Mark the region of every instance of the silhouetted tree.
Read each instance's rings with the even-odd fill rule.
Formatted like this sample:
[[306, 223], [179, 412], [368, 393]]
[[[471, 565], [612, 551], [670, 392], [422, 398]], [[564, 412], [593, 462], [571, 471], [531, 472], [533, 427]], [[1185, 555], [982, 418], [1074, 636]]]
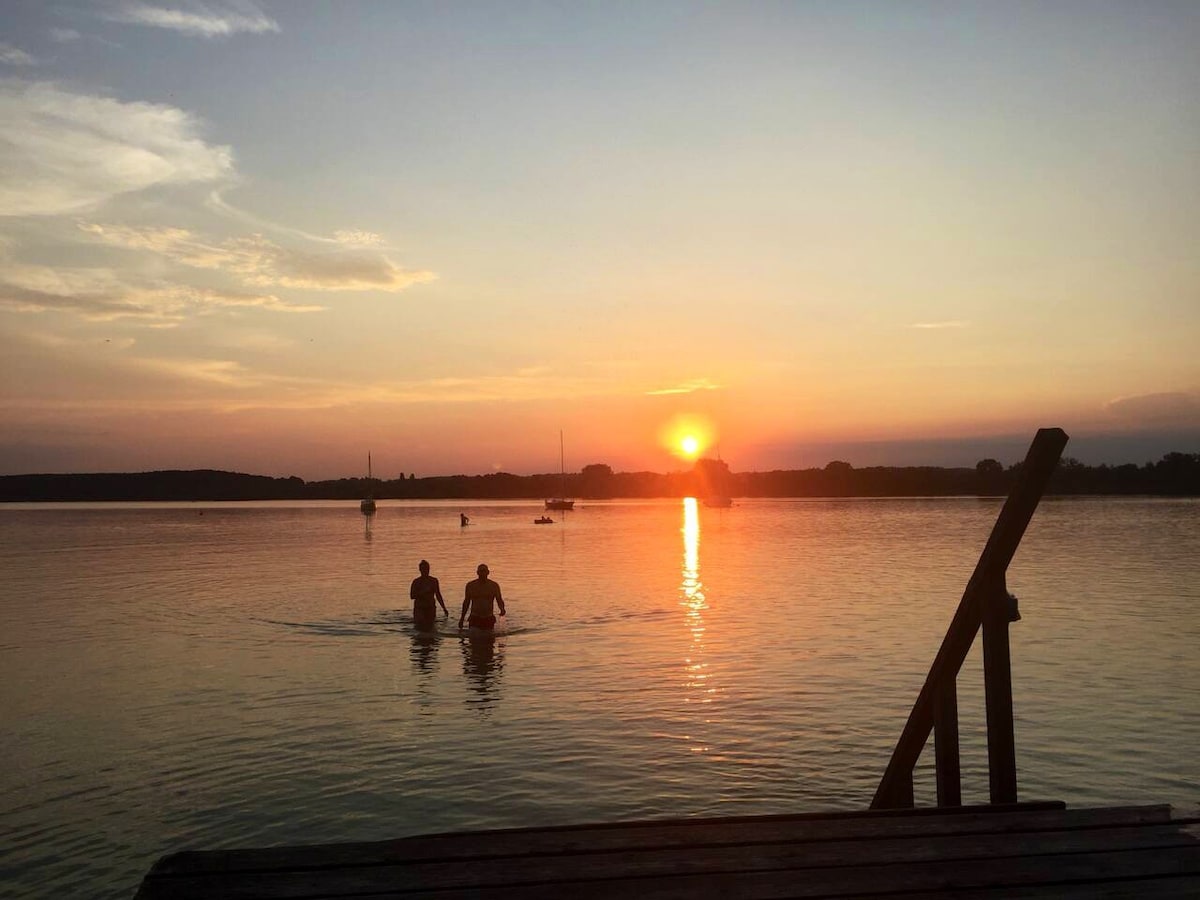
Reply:
[[1007, 487], [1004, 467], [1000, 462], [992, 458], [986, 458], [979, 461], [975, 466], [976, 480], [976, 491], [980, 494], [992, 495], [1005, 493]]
[[597, 498], [612, 497], [613, 479], [613, 470], [608, 464], [595, 463], [583, 467], [579, 477], [581, 494], [586, 497]]
[[975, 467], [977, 474], [984, 478], [993, 478], [1004, 473], [1004, 467], [1000, 462], [991, 458], [987, 458], [977, 462]]
[[[968, 495], [974, 493], [1002, 494], [1020, 473], [1021, 463], [1005, 469], [994, 459], [981, 460], [974, 468], [874, 467], [855, 469], [845, 461], [831, 461], [825, 468], [732, 474], [723, 460], [700, 459], [691, 471], [662, 474], [650, 472], [615, 473], [606, 464], [593, 464], [569, 478], [575, 491], [590, 496], [669, 497], [717, 495], [770, 497]], [[247, 499], [335, 499], [359, 501], [368, 481], [358, 477], [308, 483], [297, 477], [278, 478], [208, 470], [131, 473], [53, 474], [0, 476], [0, 501], [242, 500]], [[1049, 492], [1063, 494], [1132, 494], [1200, 496], [1200, 454], [1173, 452], [1154, 463], [1091, 467], [1071, 457], [1064, 459], [1051, 478]], [[530, 499], [555, 495], [562, 488], [558, 473], [524, 476], [503, 473], [420, 478], [413, 472], [389, 482], [374, 481], [379, 498]]]

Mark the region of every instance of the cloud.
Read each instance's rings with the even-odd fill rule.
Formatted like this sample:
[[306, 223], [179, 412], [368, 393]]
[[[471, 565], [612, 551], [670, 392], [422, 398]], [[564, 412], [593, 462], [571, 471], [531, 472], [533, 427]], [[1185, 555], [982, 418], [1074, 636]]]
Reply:
[[37, 60], [29, 53], [5, 42], [0, 42], [0, 64], [19, 66], [31, 66], [37, 64]]
[[280, 31], [280, 25], [247, 0], [240, 2], [198, 2], [194, 1], [167, 6], [140, 2], [125, 2], [109, 16], [111, 20], [124, 23], [173, 30], [187, 35], [208, 38], [222, 37], [240, 33], [257, 34]]
[[713, 383], [706, 377], [685, 382], [677, 386], [645, 391], [646, 396], [656, 396], [692, 393], [698, 391], [705, 391], [720, 390], [721, 386]]
[[191, 317], [237, 308], [258, 308], [273, 312], [302, 313], [321, 311], [321, 306], [290, 304], [275, 295], [227, 291], [170, 283], [128, 284], [109, 269], [28, 266], [8, 263], [0, 276], [0, 308], [22, 313], [71, 312], [89, 321], [133, 320], [157, 327], [171, 327]]
[[137, 102], [128, 103], [106, 97], [70, 92], [50, 83], [0, 80], [0, 131], [6, 138], [0, 144], [0, 216], [43, 216], [77, 212], [92, 208], [117, 195], [158, 186], [213, 181], [232, 175], [232, 152], [229, 147], [209, 145], [197, 136], [197, 122], [184, 111], [167, 105]]
[[310, 232], [257, 216], [231, 204], [225, 200], [221, 188], [211, 192], [206, 199], [206, 204], [210, 209], [245, 223], [257, 231], [267, 231], [277, 234], [282, 234], [320, 244], [371, 246], [385, 247], [387, 243], [384, 237], [374, 232], [355, 229], [343, 229], [335, 231], [332, 236], [314, 234]]
[[49, 30], [49, 35], [52, 41], [59, 43], [66, 43], [80, 40], [83, 36], [80, 32], [74, 29], [55, 27]]
[[251, 387], [260, 385], [263, 381], [252, 372], [246, 369], [239, 362], [228, 360], [174, 358], [142, 358], [129, 361], [131, 366], [152, 371], [156, 374], [185, 380], [205, 382], [232, 387]]
[[1140, 425], [1159, 425], [1200, 426], [1200, 392], [1162, 392], [1118, 398], [1106, 404], [1106, 410], [1110, 415], [1130, 423]]
[[84, 339], [69, 337], [51, 332], [27, 332], [22, 336], [25, 341], [32, 345], [45, 348], [66, 349], [73, 351], [83, 349], [94, 349], [103, 346], [109, 350], [123, 351], [132, 348], [137, 343], [133, 337], [125, 337], [112, 339], [96, 337]]
[[907, 327], [917, 329], [955, 329], [968, 327], [969, 323], [961, 320], [951, 320], [947, 321], [914, 323]]
[[358, 230], [339, 230], [334, 232], [334, 240], [342, 244], [362, 246], [377, 246], [384, 243], [383, 237], [377, 233]]
[[315, 252], [284, 247], [260, 235], [216, 241], [179, 228], [137, 228], [108, 224], [81, 224], [80, 229], [109, 245], [156, 252], [176, 262], [195, 268], [221, 270], [234, 274], [247, 283], [258, 286], [277, 286], [326, 291], [351, 291], [378, 290], [396, 292], [416, 284], [435, 280], [436, 274], [427, 271], [402, 269], [379, 252], [356, 252], [343, 249]]

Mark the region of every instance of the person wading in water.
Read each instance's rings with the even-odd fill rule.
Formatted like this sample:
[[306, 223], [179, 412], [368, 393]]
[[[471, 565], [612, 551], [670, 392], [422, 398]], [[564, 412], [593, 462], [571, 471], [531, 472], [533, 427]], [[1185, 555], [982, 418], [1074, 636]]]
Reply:
[[506, 616], [505, 604], [498, 584], [488, 578], [489, 570], [485, 564], [480, 564], [477, 568], [478, 578], [468, 583], [465, 588], [465, 595], [458, 625], [462, 629], [470, 608], [469, 627], [488, 630], [494, 629], [496, 619], [493, 613], [493, 601], [498, 605], [500, 616]]
[[435, 603], [441, 606], [444, 615], [448, 616], [448, 611], [440, 591], [440, 585], [438, 579], [430, 575], [430, 564], [422, 559], [419, 564], [420, 575], [411, 584], [410, 597], [413, 601], [413, 618], [416, 629], [420, 631], [433, 631], [437, 610]]

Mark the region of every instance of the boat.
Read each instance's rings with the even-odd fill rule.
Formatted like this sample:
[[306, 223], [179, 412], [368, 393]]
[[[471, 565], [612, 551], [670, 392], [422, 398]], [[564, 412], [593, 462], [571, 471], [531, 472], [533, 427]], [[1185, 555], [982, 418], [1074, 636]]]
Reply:
[[373, 481], [371, 471], [371, 457], [369, 452], [368, 457], [368, 494], [360, 503], [360, 510], [362, 514], [370, 516], [376, 513], [376, 502], [371, 495], [373, 492]]
[[547, 516], [541, 516], [534, 520], [535, 525], [551, 524], [555, 523], [553, 519]]
[[561, 482], [560, 497], [545, 500], [545, 508], [548, 510], [560, 510], [564, 511], [573, 510], [574, 500], [565, 498], [566, 490], [566, 482], [563, 447], [563, 434], [560, 429], [560, 478]]
[[704, 506], [711, 508], [729, 508], [733, 506], [733, 499], [725, 493], [730, 485], [730, 477], [727, 464], [722, 460], [718, 445], [716, 461], [708, 481], [708, 486], [713, 492], [706, 495], [701, 499]]

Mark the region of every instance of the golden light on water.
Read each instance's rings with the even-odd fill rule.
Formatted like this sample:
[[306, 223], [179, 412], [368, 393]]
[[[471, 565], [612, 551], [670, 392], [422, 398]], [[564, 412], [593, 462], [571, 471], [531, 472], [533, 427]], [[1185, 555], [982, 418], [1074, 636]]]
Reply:
[[[700, 523], [697, 499], [691, 497], [683, 499], [683, 520], [682, 531], [684, 547], [680, 592], [685, 624], [690, 633], [691, 643], [684, 661], [687, 693], [686, 702], [706, 704], [712, 703], [718, 689], [711, 684], [708, 663], [704, 660], [706, 627], [704, 614], [708, 607], [700, 577], [699, 561]], [[710, 748], [702, 741], [689, 736], [695, 743], [689, 748], [695, 752], [705, 752]]]

